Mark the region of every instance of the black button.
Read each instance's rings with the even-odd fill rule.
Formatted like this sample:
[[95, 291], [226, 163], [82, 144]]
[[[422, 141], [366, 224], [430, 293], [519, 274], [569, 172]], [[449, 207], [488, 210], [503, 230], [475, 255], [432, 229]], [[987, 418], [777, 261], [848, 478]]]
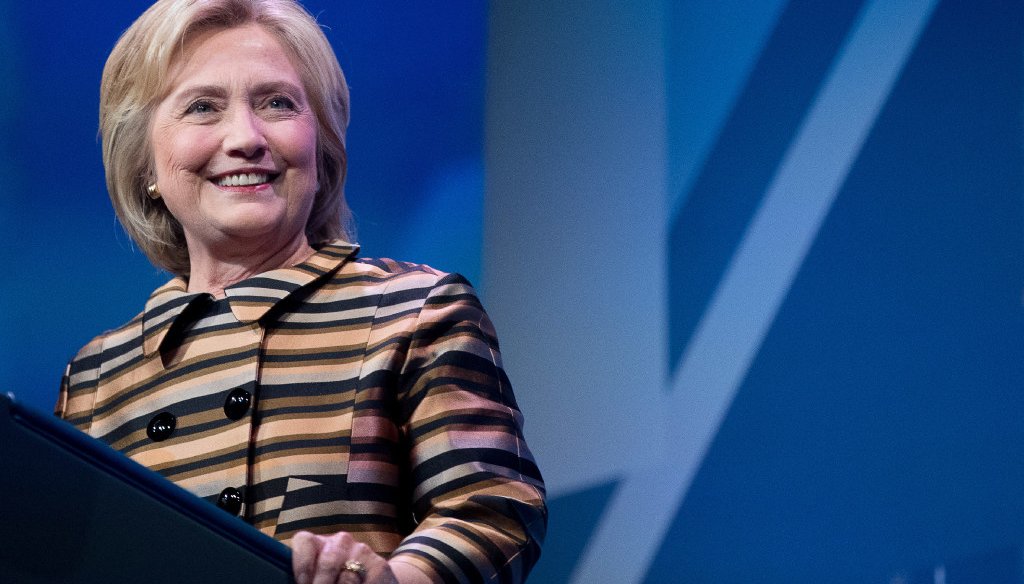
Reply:
[[248, 391], [238, 388], [229, 393], [224, 405], [224, 411], [227, 417], [233, 420], [239, 420], [245, 415], [249, 408], [251, 403], [251, 395]]
[[147, 428], [147, 434], [149, 438], [156, 442], [164, 441], [171, 436], [176, 426], [176, 417], [172, 414], [168, 412], [163, 412], [153, 417], [149, 422]]
[[233, 487], [226, 487], [221, 493], [217, 501], [217, 506], [234, 516], [238, 515], [242, 507], [243, 499], [241, 491]]

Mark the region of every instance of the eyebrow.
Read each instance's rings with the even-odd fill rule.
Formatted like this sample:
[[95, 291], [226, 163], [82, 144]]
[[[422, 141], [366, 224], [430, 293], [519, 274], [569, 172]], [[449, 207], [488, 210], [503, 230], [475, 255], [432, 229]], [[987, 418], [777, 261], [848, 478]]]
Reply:
[[[262, 96], [274, 93], [285, 93], [291, 97], [305, 101], [306, 94], [302, 87], [286, 81], [265, 81], [254, 84], [249, 92], [255, 95]], [[208, 96], [220, 98], [226, 97], [228, 93], [224, 86], [208, 84], [187, 87], [172, 97], [177, 102], [186, 101], [201, 96]]]

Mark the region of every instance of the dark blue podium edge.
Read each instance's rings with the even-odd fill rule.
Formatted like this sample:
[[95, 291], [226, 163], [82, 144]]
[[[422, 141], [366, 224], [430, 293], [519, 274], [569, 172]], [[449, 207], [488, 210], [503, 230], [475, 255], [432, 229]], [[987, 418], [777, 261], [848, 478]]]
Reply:
[[8, 410], [12, 419], [25, 429], [104, 473], [132, 486], [138, 491], [194, 521], [206, 526], [228, 540], [279, 567], [286, 573], [291, 574], [291, 550], [286, 546], [238, 519], [228, 515], [208, 502], [169, 481], [157, 473], [137, 463], [51, 414], [40, 412], [17, 401], [13, 393], [0, 393], [0, 408]]

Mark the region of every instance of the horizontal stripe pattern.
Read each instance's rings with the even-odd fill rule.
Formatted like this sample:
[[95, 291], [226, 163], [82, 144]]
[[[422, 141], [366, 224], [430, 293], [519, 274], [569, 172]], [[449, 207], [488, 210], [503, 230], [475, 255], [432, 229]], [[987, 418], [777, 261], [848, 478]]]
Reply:
[[[543, 481], [522, 435], [522, 418], [502, 366], [494, 329], [470, 285], [463, 278], [422, 266], [386, 260], [355, 258], [356, 248], [341, 241], [328, 244], [301, 265], [267, 272], [229, 287], [223, 300], [187, 292], [185, 280], [175, 279], [152, 293], [143, 313], [122, 327], [94, 339], [72, 360], [64, 377], [56, 414], [199, 496], [214, 501], [227, 486], [244, 491], [243, 517], [257, 528], [287, 544], [299, 529], [326, 534], [346, 530], [381, 554], [416, 566], [440, 582], [521, 581], [536, 561], [547, 524]], [[155, 442], [146, 434], [151, 418], [165, 412], [175, 415], [177, 425], [166, 440]], [[225, 399], [240, 388], [250, 394], [252, 405], [237, 421], [226, 415]]]

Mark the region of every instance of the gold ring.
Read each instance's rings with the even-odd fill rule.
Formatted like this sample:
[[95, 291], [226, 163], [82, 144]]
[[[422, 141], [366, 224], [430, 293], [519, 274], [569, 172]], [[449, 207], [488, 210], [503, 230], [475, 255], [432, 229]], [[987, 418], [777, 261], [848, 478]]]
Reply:
[[349, 560], [345, 562], [343, 569], [347, 571], [356, 573], [360, 578], [364, 577], [366, 573], [366, 569], [364, 565], [360, 562], [355, 560]]

